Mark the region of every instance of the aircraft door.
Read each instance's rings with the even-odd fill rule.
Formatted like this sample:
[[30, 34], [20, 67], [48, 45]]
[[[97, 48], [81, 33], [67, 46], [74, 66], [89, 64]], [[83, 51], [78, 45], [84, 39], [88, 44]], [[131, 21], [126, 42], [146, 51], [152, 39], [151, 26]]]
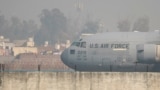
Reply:
[[137, 58], [138, 62], [143, 63], [155, 63], [160, 62], [160, 58], [159, 60], [160, 57], [159, 52], [160, 54], [160, 49], [159, 45], [150, 44], [146, 44], [144, 45], [137, 45]]

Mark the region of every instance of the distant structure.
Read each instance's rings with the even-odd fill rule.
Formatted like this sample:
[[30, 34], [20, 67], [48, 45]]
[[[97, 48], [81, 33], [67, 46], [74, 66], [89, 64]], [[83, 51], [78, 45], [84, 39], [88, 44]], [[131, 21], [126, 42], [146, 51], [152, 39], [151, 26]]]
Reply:
[[14, 43], [16, 47], [24, 46], [27, 41], [28, 40], [14, 40], [13, 43]]
[[66, 42], [64, 43], [56, 43], [55, 46], [55, 50], [62, 50], [69, 47], [71, 44], [70, 40], [66, 40]]
[[30, 37], [27, 42], [27, 47], [34, 47], [35, 44], [33, 39], [34, 38]]
[[13, 56], [16, 56], [20, 54], [29, 53], [37, 54], [38, 52], [37, 47], [13, 47]]
[[53, 45], [49, 45], [48, 41], [45, 41], [45, 44], [43, 46], [39, 46], [38, 49], [38, 54], [45, 55], [60, 55], [64, 49], [65, 49], [70, 46], [70, 40], [66, 40], [66, 42], [65, 43], [57, 42], [57, 43]]
[[45, 47], [47, 47], [49, 43], [47, 42], [49, 41], [45, 41], [44, 46]]
[[70, 40], [66, 40], [66, 48], [68, 48], [71, 44]]
[[13, 46], [14, 48], [15, 44], [13, 43], [11, 43], [9, 39], [4, 38], [4, 36], [0, 36], [0, 56], [7, 56], [11, 54], [12, 53], [11, 50]]
[[37, 47], [35, 45], [34, 38], [32, 37], [30, 37], [26, 40], [14, 40], [12, 44], [12, 41], [11, 43], [9, 39], [5, 38], [3, 37], [5, 36], [0, 36], [0, 56], [15, 56], [23, 54], [30, 55], [34, 54], [49, 55], [60, 55], [62, 51], [66, 48], [70, 46], [71, 42], [70, 44], [70, 40], [66, 40], [66, 42], [62, 43], [59, 42], [54, 45], [49, 45], [49, 42], [47, 41], [44, 42], [44, 45]]
[[5, 36], [0, 36], [0, 42], [10, 42], [10, 40], [5, 38], [3, 37]]
[[38, 52], [37, 47], [34, 46], [34, 42], [33, 38], [29, 38], [27, 42], [25, 42], [27, 43], [22, 46], [13, 47], [12, 49], [13, 55], [14, 56], [16, 56], [20, 54], [26, 53], [30, 53], [37, 54]]
[[59, 51], [60, 49], [60, 45], [61, 44], [57, 43], [55, 45], [55, 50]]

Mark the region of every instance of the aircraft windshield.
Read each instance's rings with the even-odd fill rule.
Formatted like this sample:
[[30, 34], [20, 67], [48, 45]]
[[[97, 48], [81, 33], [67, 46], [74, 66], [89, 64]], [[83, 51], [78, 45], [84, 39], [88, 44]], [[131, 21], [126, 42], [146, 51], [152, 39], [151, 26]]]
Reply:
[[73, 41], [72, 46], [76, 46], [79, 47], [80, 46], [80, 42], [74, 42]]
[[86, 42], [81, 42], [81, 46], [82, 48], [86, 48]]
[[83, 47], [81, 48], [86, 48], [86, 42], [74, 42], [73, 41], [72, 46]]

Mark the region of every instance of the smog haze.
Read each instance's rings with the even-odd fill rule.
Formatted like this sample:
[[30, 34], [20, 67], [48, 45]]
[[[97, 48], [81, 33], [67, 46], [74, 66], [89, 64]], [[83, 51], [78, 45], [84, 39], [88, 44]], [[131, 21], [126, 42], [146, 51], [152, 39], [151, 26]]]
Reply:
[[[50, 32], [53, 34], [57, 31], [56, 33], [63, 34], [64, 37], [59, 37], [60, 39], [65, 38], [71, 39], [74, 38], [67, 34], [73, 31], [75, 31], [75, 36], [84, 31], [89, 32], [93, 29], [97, 29], [107, 31], [125, 31], [140, 30], [138, 29], [149, 31], [160, 29], [160, 9], [159, 11], [160, 5], [159, 7], [160, 1], [158, 0], [0, 0], [0, 10], [1, 22], [5, 21], [9, 23], [7, 25], [13, 24], [13, 21], [17, 21], [14, 19], [17, 18], [20, 22], [24, 24], [24, 20], [25, 21], [30, 28], [28, 29], [32, 29], [35, 31], [29, 31], [29, 33], [33, 33], [31, 34], [38, 37], [40, 37], [36, 35], [42, 33], [44, 29], [48, 29], [48, 33], [51, 29], [55, 32]], [[56, 27], [51, 27], [53, 23], [54, 22], [58, 22], [54, 19], [47, 19], [48, 15], [52, 17], [54, 17], [55, 13], [56, 13], [58, 12], [60, 16], [58, 20], [59, 21], [57, 25], [61, 24], [65, 27], [61, 28], [60, 29], [61, 26], [54, 28]], [[53, 37], [49, 37], [49, 34], [46, 38], [44, 34], [45, 40], [51, 38], [55, 38]], [[140, 23], [144, 23], [145, 25], [142, 27], [140, 27]], [[7, 35], [3, 35], [5, 36], [12, 36], [5, 33], [3, 31], [1, 32]], [[6, 26], [8, 31], [11, 26], [10, 26]], [[58, 40], [51, 40], [53, 43]], [[44, 40], [40, 40], [40, 42], [43, 42]], [[31, 21], [33, 25], [31, 27]], [[25, 28], [26, 30], [25, 26], [20, 28]], [[58, 30], [63, 30], [59, 32]], [[56, 34], [55, 37], [57, 37]], [[3, 16], [3, 21], [2, 19]], [[49, 20], [51, 21], [46, 21]], [[5, 28], [4, 26], [3, 29]], [[66, 30], [64, 29], [67, 28]], [[21, 37], [20, 35], [19, 38]], [[2, 26], [1, 29], [2, 30]]]

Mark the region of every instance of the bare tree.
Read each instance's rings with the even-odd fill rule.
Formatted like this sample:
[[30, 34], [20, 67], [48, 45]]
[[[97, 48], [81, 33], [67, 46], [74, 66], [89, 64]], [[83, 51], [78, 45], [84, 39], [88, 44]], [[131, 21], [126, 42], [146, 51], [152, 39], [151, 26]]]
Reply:
[[58, 41], [59, 40], [63, 40], [65, 39], [65, 35], [63, 35], [63, 33], [67, 33], [67, 19], [64, 15], [59, 9], [56, 8], [50, 11], [46, 9], [42, 10], [41, 17], [40, 15], [41, 26], [39, 32], [35, 35], [35, 39], [38, 44], [41, 44], [45, 42], [46, 40], [50, 42], [50, 43], [54, 43]]
[[127, 19], [123, 20], [122, 20], [118, 22], [118, 26], [116, 27], [120, 30], [119, 31], [123, 32], [127, 32], [130, 31], [130, 26], [131, 24], [129, 20]]
[[27, 39], [29, 37], [34, 35], [38, 29], [36, 23], [35, 25], [34, 21], [30, 20], [31, 21], [25, 21], [25, 19], [22, 23], [22, 19], [21, 21], [18, 17], [12, 16], [10, 20], [6, 20], [5, 17], [6, 16], [0, 15], [0, 35], [4, 36], [11, 39], [11, 40], [22, 39]]
[[99, 29], [99, 23], [94, 21], [90, 21], [86, 22], [86, 23], [83, 30], [82, 29], [82, 33], [97, 33]]
[[149, 18], [147, 17], [142, 17], [140, 18], [134, 23], [132, 31], [136, 31], [134, 30], [144, 32], [149, 31]]

